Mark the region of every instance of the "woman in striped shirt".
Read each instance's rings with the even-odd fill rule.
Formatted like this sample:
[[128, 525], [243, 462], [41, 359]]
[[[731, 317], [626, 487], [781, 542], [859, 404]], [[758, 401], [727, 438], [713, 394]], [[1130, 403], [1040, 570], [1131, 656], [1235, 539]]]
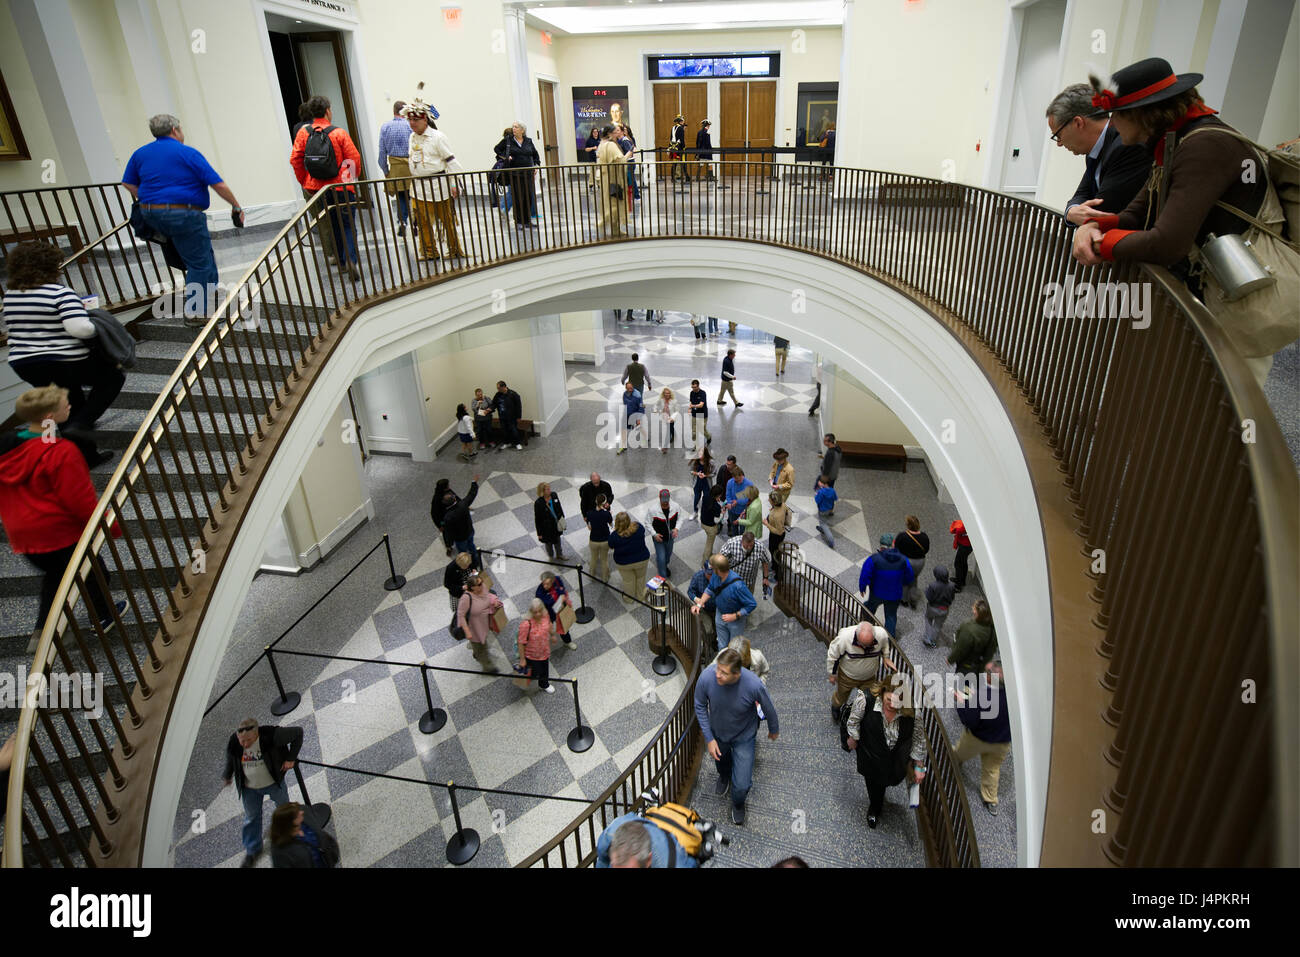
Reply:
[[[3, 304], [4, 319], [9, 335], [9, 364], [20, 378], [38, 388], [52, 383], [67, 390], [72, 411], [65, 430], [90, 430], [120, 392], [125, 378], [119, 369], [86, 346], [97, 334], [78, 293], [60, 283], [62, 258], [56, 246], [41, 242], [18, 244], [8, 255], [8, 279]], [[90, 387], [89, 397], [83, 394], [82, 386]]]

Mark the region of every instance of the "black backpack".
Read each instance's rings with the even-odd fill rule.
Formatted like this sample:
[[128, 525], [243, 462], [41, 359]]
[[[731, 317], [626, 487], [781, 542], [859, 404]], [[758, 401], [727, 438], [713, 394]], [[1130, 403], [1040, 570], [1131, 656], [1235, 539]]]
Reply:
[[306, 140], [304, 154], [304, 164], [306, 171], [317, 180], [333, 180], [339, 175], [339, 166], [333, 143], [329, 134], [338, 127], [330, 125], [323, 127], [310, 129]]

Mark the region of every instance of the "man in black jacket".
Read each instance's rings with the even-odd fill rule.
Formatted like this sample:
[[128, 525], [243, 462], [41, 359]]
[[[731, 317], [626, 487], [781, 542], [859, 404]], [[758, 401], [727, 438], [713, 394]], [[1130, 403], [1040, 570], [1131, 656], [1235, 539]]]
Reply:
[[468, 552], [473, 558], [476, 567], [479, 563], [479, 554], [474, 543], [474, 530], [470, 508], [477, 494], [479, 478], [476, 474], [467, 495], [463, 498], [457, 499], [453, 492], [447, 491], [444, 501], [448, 507], [443, 519], [443, 525], [452, 541], [455, 552]]
[[1096, 110], [1092, 103], [1093, 89], [1087, 84], [1076, 84], [1068, 87], [1054, 98], [1046, 111], [1052, 140], [1076, 155], [1086, 156], [1086, 168], [1078, 187], [1066, 205], [1065, 216], [1070, 225], [1079, 226], [1088, 220], [1090, 207], [1117, 214], [1124, 210], [1147, 181], [1152, 161], [1151, 155], [1143, 145], [1125, 146], [1105, 115], [1095, 117]]
[[671, 174], [672, 179], [676, 180], [680, 171], [686, 183], [690, 183], [690, 176], [684, 160], [685, 141], [686, 131], [684, 118], [680, 115], [675, 117], [674, 124], [670, 136], [670, 157], [672, 161]]
[[[712, 148], [710, 128], [712, 123], [706, 119], [701, 122], [701, 127], [696, 136], [696, 149], [700, 151], [696, 156], [697, 163], [702, 164], [708, 170], [707, 177], [710, 181], [715, 179], [712, 163]], [[697, 175], [700, 170], [697, 165]]]
[[736, 349], [728, 349], [722, 365], [721, 376], [721, 386], [717, 400], [717, 405], [726, 405], [725, 395], [729, 393], [737, 409], [743, 406], [742, 402], [738, 401], [734, 391], [734, 381], [736, 380], [735, 361]]
[[514, 444], [517, 450], [522, 450], [522, 440], [516, 424], [522, 415], [522, 401], [518, 393], [508, 388], [506, 382], [502, 380], [497, 382], [497, 394], [495, 398], [495, 404], [506, 439], [501, 448], [508, 444]]
[[602, 480], [598, 472], [591, 472], [590, 480], [579, 488], [580, 506], [580, 512], [585, 523], [588, 513], [594, 509], [597, 496], [604, 495], [608, 506], [612, 506], [614, 496], [610, 484]]
[[288, 795], [284, 780], [285, 773], [292, 768], [303, 741], [303, 729], [290, 727], [259, 726], [254, 718], [245, 718], [228, 740], [223, 778], [226, 785], [234, 781], [244, 812], [241, 837], [246, 854], [242, 867], [251, 867], [263, 850], [262, 817], [263, 797], [270, 797], [277, 807], [288, 803]]

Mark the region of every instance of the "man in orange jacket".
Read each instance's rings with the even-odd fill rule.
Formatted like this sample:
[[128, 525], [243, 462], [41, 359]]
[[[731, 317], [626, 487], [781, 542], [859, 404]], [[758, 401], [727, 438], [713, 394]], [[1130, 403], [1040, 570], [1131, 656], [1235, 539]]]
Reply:
[[325, 196], [325, 203], [329, 210], [329, 219], [340, 266], [346, 268], [353, 281], [361, 281], [352, 207], [356, 203], [355, 186], [348, 185], [359, 177], [361, 157], [347, 131], [332, 125], [332, 111], [329, 98], [315, 95], [306, 103], [313, 120], [297, 131], [290, 159], [296, 178], [304, 189], [314, 193], [324, 187], [331, 186]]

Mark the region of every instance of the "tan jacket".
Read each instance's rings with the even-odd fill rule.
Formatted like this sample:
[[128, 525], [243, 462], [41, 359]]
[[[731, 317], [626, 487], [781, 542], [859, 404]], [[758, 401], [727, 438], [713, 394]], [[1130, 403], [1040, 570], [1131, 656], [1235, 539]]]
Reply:
[[790, 509], [783, 504], [770, 509], [764, 522], [771, 532], [777, 535], [784, 535], [789, 527], [791, 516]]
[[411, 132], [409, 142], [409, 162], [411, 174], [416, 177], [432, 177], [428, 182], [412, 183], [412, 193], [415, 199], [427, 201], [442, 201], [450, 198], [449, 187], [448, 177], [440, 174], [449, 173], [460, 173], [464, 171], [451, 149], [446, 136], [441, 132], [430, 127], [422, 134]]
[[783, 499], [789, 494], [793, 487], [795, 479], [795, 469], [787, 460], [783, 467], [778, 463], [774, 462], [770, 474], [770, 480], [772, 488], [780, 493]]

